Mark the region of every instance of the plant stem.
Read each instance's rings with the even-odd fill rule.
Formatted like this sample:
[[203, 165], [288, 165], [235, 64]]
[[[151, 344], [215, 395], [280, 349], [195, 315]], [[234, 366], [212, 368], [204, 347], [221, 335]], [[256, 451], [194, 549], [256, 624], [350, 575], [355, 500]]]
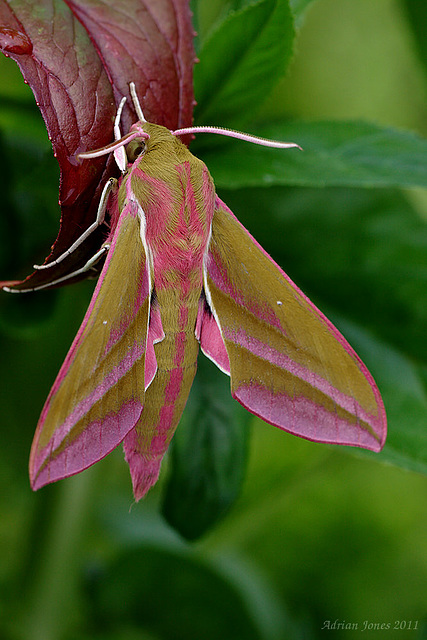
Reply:
[[89, 470], [57, 485], [57, 495], [47, 530], [41, 545], [38, 568], [31, 588], [29, 612], [23, 635], [24, 640], [58, 640], [64, 636], [64, 631], [74, 621], [77, 601], [76, 589], [81, 569], [81, 544], [83, 528], [87, 525], [91, 490], [93, 483], [93, 470]]

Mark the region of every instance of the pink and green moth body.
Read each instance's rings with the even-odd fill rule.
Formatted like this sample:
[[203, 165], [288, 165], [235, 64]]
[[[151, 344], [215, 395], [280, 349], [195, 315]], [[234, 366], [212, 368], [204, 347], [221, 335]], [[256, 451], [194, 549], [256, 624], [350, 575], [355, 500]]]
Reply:
[[[145, 121], [134, 91], [131, 87], [139, 120], [123, 138], [119, 132], [120, 108], [115, 125], [116, 142], [103, 149], [79, 155], [85, 158], [113, 151], [122, 174], [117, 184], [112, 179], [105, 189], [97, 224], [102, 223], [106, 207], [111, 214], [110, 234], [96, 258], [106, 253], [105, 262], [85, 318], [56, 379], [41, 414], [30, 456], [30, 478], [34, 489], [83, 470], [99, 460], [123, 441], [126, 460], [129, 464], [135, 497], [138, 501], [158, 479], [161, 462], [183, 412], [196, 371], [198, 347], [230, 378], [232, 396], [252, 413], [286, 431], [314, 441], [351, 445], [379, 451], [386, 436], [386, 418], [381, 396], [370, 373], [344, 338], [266, 253], [218, 197], [207, 167], [177, 138], [184, 133], [210, 130], [206, 128], [173, 131]], [[297, 146], [290, 143], [273, 143], [269, 146]], [[228, 135], [255, 140], [230, 131]]]

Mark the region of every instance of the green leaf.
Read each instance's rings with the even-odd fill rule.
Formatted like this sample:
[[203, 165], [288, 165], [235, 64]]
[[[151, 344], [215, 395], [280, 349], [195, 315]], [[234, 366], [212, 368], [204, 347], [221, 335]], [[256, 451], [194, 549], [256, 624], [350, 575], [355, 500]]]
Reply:
[[249, 414], [231, 397], [229, 377], [221, 372], [202, 354], [199, 359], [197, 373], [183, 417], [172, 442], [171, 453], [171, 468], [163, 505], [163, 513], [169, 523], [187, 539], [194, 539], [200, 536], [223, 516], [239, 494], [244, 474], [246, 462]]
[[230, 188], [253, 186], [287, 185], [314, 186], [342, 186], [383, 187], [390, 186], [409, 187], [416, 186], [427, 187], [427, 140], [411, 133], [362, 122], [296, 122], [265, 127], [254, 133], [273, 139], [295, 142], [304, 148], [302, 152], [296, 149], [282, 150], [257, 146], [234, 140], [208, 149], [199, 138], [193, 152], [205, 161], [218, 186]]
[[388, 436], [383, 450], [379, 455], [360, 450], [355, 453], [418, 472], [427, 474], [427, 389], [423, 380], [421, 368], [408, 358], [388, 345], [382, 343], [351, 323], [340, 321], [339, 326], [370, 370], [372, 371], [379, 387], [385, 404], [388, 422]]
[[195, 96], [198, 103], [195, 112], [195, 121], [200, 124], [219, 124], [223, 126], [235, 126], [253, 116], [256, 109], [264, 100], [285, 71], [291, 55], [294, 35], [292, 15], [287, 0], [258, 0], [258, 1], [228, 15], [209, 35], [200, 52], [200, 62], [194, 69]]

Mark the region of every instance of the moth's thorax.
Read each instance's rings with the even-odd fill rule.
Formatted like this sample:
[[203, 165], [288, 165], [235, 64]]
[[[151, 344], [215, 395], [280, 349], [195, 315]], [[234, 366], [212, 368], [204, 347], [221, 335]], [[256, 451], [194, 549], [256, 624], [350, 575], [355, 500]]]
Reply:
[[156, 286], [176, 286], [178, 280], [190, 278], [201, 283], [203, 259], [210, 233], [214, 207], [215, 191], [212, 179], [204, 163], [191, 154], [187, 148], [164, 127], [143, 123], [144, 129], [151, 137], [145, 141], [145, 152], [129, 166], [121, 182], [118, 197], [119, 211], [123, 209], [130, 200], [136, 202], [141, 216], [144, 239], [151, 253], [156, 280]]

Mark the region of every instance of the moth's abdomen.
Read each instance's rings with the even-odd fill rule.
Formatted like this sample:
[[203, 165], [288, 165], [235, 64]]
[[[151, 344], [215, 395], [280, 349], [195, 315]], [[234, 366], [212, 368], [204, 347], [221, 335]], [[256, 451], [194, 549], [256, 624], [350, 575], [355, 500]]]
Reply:
[[157, 291], [156, 302], [159, 306], [165, 338], [154, 346], [157, 363], [157, 372], [145, 395], [145, 405], [140, 419], [132, 433], [127, 436], [124, 442], [126, 458], [130, 466], [134, 492], [136, 499], [140, 499], [157, 480], [162, 459], [167, 449], [182, 415], [196, 371], [198, 350], [199, 346], [195, 336], [195, 326], [200, 295], [200, 290], [194, 289], [188, 293], [179, 288]]

